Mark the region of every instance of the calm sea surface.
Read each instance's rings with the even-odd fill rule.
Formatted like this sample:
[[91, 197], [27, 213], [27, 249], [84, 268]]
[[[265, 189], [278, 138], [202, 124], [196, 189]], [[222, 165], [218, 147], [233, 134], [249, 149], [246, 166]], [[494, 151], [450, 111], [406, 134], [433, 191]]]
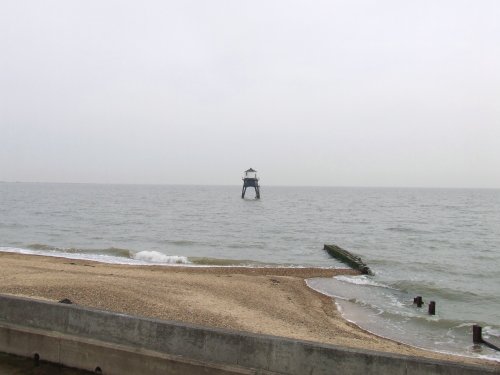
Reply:
[[[266, 265], [344, 267], [323, 251], [323, 243], [336, 244], [361, 256], [374, 272], [374, 276], [343, 277], [308, 280], [310, 287], [335, 297], [346, 318], [375, 333], [417, 346], [445, 352], [500, 359], [500, 353], [472, 345], [471, 326], [476, 323], [482, 325], [485, 338], [500, 346], [500, 190], [277, 187], [261, 187], [261, 200], [254, 200], [252, 189], [247, 192], [247, 199], [240, 199], [240, 186], [161, 186], [0, 183], [0, 251], [28, 253], [91, 259], [107, 262], [138, 264], [181, 264]], [[412, 303], [415, 295], [422, 295], [425, 302], [436, 301], [437, 315], [427, 316], [427, 305], [418, 310]]]

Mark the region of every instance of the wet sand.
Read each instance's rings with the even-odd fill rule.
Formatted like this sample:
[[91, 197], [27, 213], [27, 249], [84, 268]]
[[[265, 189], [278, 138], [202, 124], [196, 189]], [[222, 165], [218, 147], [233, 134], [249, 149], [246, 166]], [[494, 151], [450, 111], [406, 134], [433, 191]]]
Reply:
[[304, 279], [314, 277], [330, 277], [343, 274], [358, 274], [351, 269], [209, 267], [157, 266], [137, 266], [106, 264], [81, 260], [6, 253], [0, 253], [0, 293], [56, 301], [67, 298], [78, 305], [141, 316], [185, 322], [214, 327], [274, 335], [357, 348], [456, 361], [456, 362], [488, 364], [500, 368], [499, 363], [470, 358], [446, 355], [422, 350], [376, 336], [343, 319], [331, 299], [307, 287]]

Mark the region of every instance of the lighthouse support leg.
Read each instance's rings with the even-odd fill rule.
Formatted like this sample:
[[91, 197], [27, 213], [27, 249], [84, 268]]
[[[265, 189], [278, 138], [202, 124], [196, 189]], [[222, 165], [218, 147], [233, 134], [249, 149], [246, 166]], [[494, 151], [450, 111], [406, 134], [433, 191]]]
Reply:
[[242, 193], [241, 199], [242, 198], [244, 198], [246, 191], [246, 186], [243, 186]]
[[256, 199], [260, 199], [260, 191], [259, 186], [255, 186], [256, 198]]

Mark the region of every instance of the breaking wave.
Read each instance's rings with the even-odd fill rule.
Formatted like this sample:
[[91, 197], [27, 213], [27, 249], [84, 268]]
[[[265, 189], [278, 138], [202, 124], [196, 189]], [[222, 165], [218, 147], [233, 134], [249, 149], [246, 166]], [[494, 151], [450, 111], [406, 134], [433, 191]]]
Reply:
[[336, 279], [340, 281], [358, 285], [376, 286], [378, 287], [389, 288], [391, 288], [387, 286], [376, 282], [369, 277], [364, 275], [360, 276], [348, 276], [343, 275], [334, 277]]
[[133, 254], [132, 257], [134, 259], [148, 262], [152, 263], [167, 264], [188, 264], [190, 263], [187, 257], [183, 256], [172, 255], [168, 255], [155, 251], [140, 251], [140, 252]]
[[135, 252], [131, 250], [111, 247], [103, 249], [90, 249], [68, 248], [62, 248], [54, 246], [42, 244], [32, 244], [22, 248], [14, 247], [0, 247], [0, 252], [5, 252], [32, 255], [36, 255], [74, 259], [88, 260], [106, 263], [140, 265], [163, 264], [173, 265], [174, 264], [191, 264], [186, 256], [168, 255], [155, 251], [143, 251]]

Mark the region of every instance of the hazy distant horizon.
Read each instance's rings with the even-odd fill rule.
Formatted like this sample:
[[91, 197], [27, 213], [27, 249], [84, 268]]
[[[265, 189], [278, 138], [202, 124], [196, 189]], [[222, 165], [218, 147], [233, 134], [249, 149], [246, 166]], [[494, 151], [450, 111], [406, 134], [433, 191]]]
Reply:
[[[261, 180], [260, 183], [261, 191], [267, 187], [278, 188], [328, 188], [351, 189], [411, 189], [462, 190], [500, 190], [500, 187], [474, 187], [468, 186], [461, 187], [439, 186], [360, 186], [338, 185], [291, 185], [269, 184], [263, 184]], [[0, 183], [9, 184], [31, 184], [78, 185], [105, 185], [128, 186], [174, 186], [199, 187], [203, 186], [212, 187], [233, 187], [237, 190], [241, 190], [243, 184], [201, 184], [157, 183], [142, 183], [138, 182], [130, 183], [113, 183], [91, 182], [65, 182], [43, 181], [6, 181], [0, 180]], [[253, 189], [250, 188], [250, 195], [253, 195]]]
[[220, 185], [237, 184], [245, 168], [257, 168], [263, 185], [322, 186], [405, 186], [467, 188], [500, 188], [500, 1], [480, 0], [403, 2], [395, 0], [326, 1], [272, 0], [247, 2], [186, 0], [181, 2], [152, 0], [139, 3], [130, 0], [23, 2], [7, 0], [0, 3], [0, 180], [143, 184]]

